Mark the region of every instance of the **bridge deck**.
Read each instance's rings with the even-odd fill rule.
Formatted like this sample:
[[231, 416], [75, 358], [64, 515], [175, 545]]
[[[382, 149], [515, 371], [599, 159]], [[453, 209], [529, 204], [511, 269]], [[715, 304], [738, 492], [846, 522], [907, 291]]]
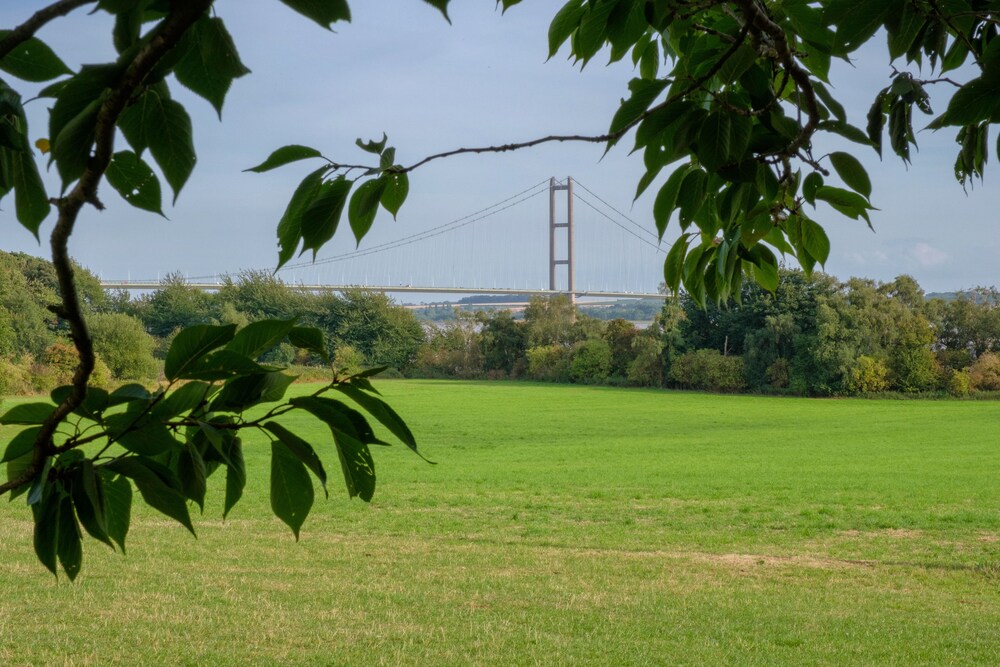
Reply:
[[[362, 290], [389, 293], [429, 293], [482, 295], [519, 295], [542, 296], [569, 295], [569, 292], [557, 290], [541, 290], [502, 288], [432, 287], [407, 285], [385, 286], [345, 285], [320, 285], [288, 284], [293, 289], [311, 292], [340, 292], [352, 290]], [[577, 297], [651, 299], [665, 300], [669, 295], [654, 293], [616, 292], [585, 290], [574, 290], [573, 295]], [[161, 283], [153, 281], [101, 281], [101, 287], [105, 289], [136, 290], [155, 290], [161, 288]], [[220, 283], [198, 283], [186, 283], [189, 287], [204, 291], [217, 291], [224, 286]]]

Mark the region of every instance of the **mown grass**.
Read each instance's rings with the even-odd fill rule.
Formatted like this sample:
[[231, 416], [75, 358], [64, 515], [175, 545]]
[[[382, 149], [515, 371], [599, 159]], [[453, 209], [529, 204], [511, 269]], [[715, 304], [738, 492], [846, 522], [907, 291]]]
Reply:
[[[424, 452], [440, 465], [427, 466], [401, 446], [375, 451], [380, 481], [374, 503], [347, 502], [336, 484], [330, 500], [317, 503], [298, 544], [268, 509], [266, 447], [249, 448], [250, 482], [243, 502], [223, 524], [219, 492], [198, 523], [197, 542], [178, 526], [142, 510], [134, 520], [125, 558], [92, 541], [85, 543], [84, 570], [76, 584], [54, 580], [32, 557], [30, 517], [20, 501], [0, 507], [0, 664], [292, 664], [296, 665], [695, 664], [985, 664], [1000, 664], [1000, 412], [994, 404], [974, 402], [779, 399], [529, 384], [390, 381], [379, 386], [416, 431]], [[327, 442], [326, 428], [304, 416], [292, 428], [316, 441]]]

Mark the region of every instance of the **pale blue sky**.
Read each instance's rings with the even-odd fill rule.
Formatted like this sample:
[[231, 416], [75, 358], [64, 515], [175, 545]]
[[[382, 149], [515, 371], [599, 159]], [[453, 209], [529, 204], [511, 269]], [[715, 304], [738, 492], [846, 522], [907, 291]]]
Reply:
[[[275, 265], [274, 227], [296, 182], [310, 169], [303, 165], [261, 175], [242, 173], [281, 144], [301, 143], [315, 146], [332, 158], [348, 162], [362, 157], [352, 144], [357, 136], [377, 138], [386, 130], [401, 162], [410, 163], [427, 154], [458, 147], [519, 141], [551, 133], [597, 134], [605, 130], [632, 73], [628, 63], [607, 67], [598, 58], [581, 73], [561, 54], [546, 64], [548, 20], [563, 3], [559, 0], [532, 0], [501, 16], [491, 0], [454, 2], [450, 27], [433, 9], [417, 0], [353, 1], [354, 21], [329, 34], [274, 0], [219, 0], [216, 10], [227, 22], [251, 74], [234, 83], [220, 124], [208, 103], [173, 86], [192, 114], [199, 162], [176, 207], [166, 209], [169, 221], [131, 208], [109, 190], [103, 194], [108, 211], [85, 210], [70, 249], [82, 264], [107, 278], [148, 278], [176, 270], [194, 276]], [[871, 150], [859, 154], [874, 179], [875, 233], [828, 210], [815, 214], [827, 227], [834, 247], [826, 270], [843, 278], [855, 275], [887, 280], [900, 273], [912, 273], [929, 292], [996, 283], [997, 170], [990, 164], [986, 182], [966, 196], [952, 177], [953, 132], [918, 134], [921, 148], [909, 169], [889, 155], [882, 164]], [[629, 137], [606, 157], [596, 145], [550, 145], [513, 154], [457, 157], [431, 164], [411, 175], [411, 194], [397, 221], [381, 215], [366, 245], [402, 237], [460, 217], [505, 198], [551, 176], [572, 175], [649, 230], [655, 186], [633, 205], [631, 199], [643, 168], [641, 156], [628, 156]], [[72, 67], [112, 57], [107, 16], [78, 13], [48, 26], [40, 34]], [[500, 221], [512, 230], [504, 244], [494, 244], [512, 273], [524, 277], [544, 273], [546, 205], [539, 196], [517, 215], [537, 220], [538, 235], [528, 237], [514, 213]], [[891, 73], [884, 56], [874, 49], [871, 57], [836, 70], [833, 81], [854, 123], [862, 126], [869, 102]], [[606, 250], [621, 265], [629, 264], [645, 289], [655, 289], [663, 268], [653, 254], [636, 255], [625, 246]], [[2, 249], [45, 254], [47, 242], [40, 247], [14, 220], [10, 201], [0, 214]], [[469, 236], [447, 244], [413, 246], [407, 258], [392, 261], [438, 264], [442, 273], [452, 271], [442, 260]], [[0, 26], [17, 24], [40, 5], [22, 0], [6, 1], [0, 8]], [[44, 102], [31, 103], [32, 138], [45, 136]], [[347, 232], [320, 256], [321, 260], [353, 246]], [[335, 279], [331, 272], [303, 271], [287, 277], [308, 281], [315, 277]]]

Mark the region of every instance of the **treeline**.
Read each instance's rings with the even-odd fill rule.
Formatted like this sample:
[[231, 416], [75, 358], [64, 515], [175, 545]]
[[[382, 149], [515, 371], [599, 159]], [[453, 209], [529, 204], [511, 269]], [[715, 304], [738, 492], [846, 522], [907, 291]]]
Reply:
[[[1000, 296], [994, 288], [977, 288], [949, 300], [926, 297], [916, 281], [905, 275], [885, 284], [857, 278], [842, 282], [825, 274], [783, 270], [774, 295], [745, 283], [738, 301], [702, 308], [685, 295], [665, 303], [648, 328], [639, 329], [626, 319], [599, 320], [561, 297], [532, 300], [517, 319], [507, 311], [455, 312], [451, 322], [422, 325], [412, 313], [382, 294], [362, 291], [333, 294], [304, 293], [268, 273], [248, 272], [225, 279], [215, 293], [192, 289], [180, 276], [170, 276], [155, 290], [134, 299], [124, 292], [103, 293], [95, 276], [78, 266], [77, 277], [98, 357], [97, 384], [129, 380], [156, 382], [171, 339], [183, 327], [199, 324], [246, 324], [264, 318], [292, 318], [325, 331], [336, 370], [351, 371], [370, 366], [387, 366], [407, 376], [446, 378], [489, 378], [824, 396], [865, 394], [939, 392], [960, 396], [1000, 390]], [[0, 252], [0, 394], [45, 392], [68, 380], [76, 360], [66, 329], [48, 308], [58, 301], [58, 284], [50, 263], [27, 255]], [[288, 344], [280, 344], [266, 353], [261, 361], [301, 367], [303, 374], [322, 363]]]
[[[156, 290], [133, 299], [125, 292], [104, 293], [96, 276], [77, 266], [76, 276], [98, 359], [93, 382], [101, 386], [128, 379], [152, 383], [160, 377], [162, 360], [175, 334], [184, 327], [199, 324], [235, 324], [242, 326], [262, 318], [297, 318], [300, 324], [321, 328], [326, 335], [336, 369], [347, 371], [382, 365], [403, 370], [410, 368], [425, 337], [421, 326], [412, 315], [383, 294], [361, 291], [322, 295], [302, 292], [265, 272], [249, 272], [225, 279], [214, 294], [193, 289], [179, 276], [168, 276]], [[0, 252], [0, 395], [45, 392], [68, 381], [75, 365], [75, 354], [66, 329], [48, 308], [58, 302], [58, 285], [51, 263], [25, 254]], [[262, 361], [283, 365], [317, 366], [322, 363], [284, 342], [266, 353]]]
[[519, 323], [506, 314], [479, 314], [433, 331], [418, 355], [414, 373], [440, 377], [507, 377], [555, 381], [683, 388], [728, 392], [755, 392], [821, 396], [935, 392], [967, 397], [970, 393], [1000, 391], [1000, 297], [994, 288], [976, 288], [952, 300], [928, 299], [913, 277], [903, 276], [885, 284], [858, 278], [843, 282], [824, 274], [782, 269], [778, 288], [773, 296], [755, 284], [745, 284], [738, 300], [702, 308], [686, 295], [665, 304], [651, 327], [639, 331], [626, 320], [599, 321], [575, 311], [566, 299], [532, 302]]

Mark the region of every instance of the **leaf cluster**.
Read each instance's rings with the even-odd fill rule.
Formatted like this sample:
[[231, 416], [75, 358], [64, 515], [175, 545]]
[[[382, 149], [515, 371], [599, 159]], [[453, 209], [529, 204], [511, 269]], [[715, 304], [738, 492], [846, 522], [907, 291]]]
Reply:
[[[140, 385], [126, 385], [112, 392], [89, 386], [84, 402], [62, 424], [56, 438], [46, 446], [43, 472], [30, 483], [12, 491], [11, 498], [25, 494], [35, 520], [34, 548], [40, 561], [55, 574], [57, 562], [71, 580], [81, 571], [83, 534], [124, 551], [135, 487], [146, 504], [195, 533], [189, 509], [192, 503], [203, 510], [209, 476], [225, 469], [225, 517], [241, 498], [246, 480], [241, 432], [250, 428], [266, 434], [271, 443], [271, 503], [274, 514], [291, 528], [296, 538], [315, 500], [311, 474], [326, 492], [328, 479], [319, 449], [281, 424], [279, 417], [295, 410], [303, 410], [328, 425], [349, 496], [371, 501], [376, 485], [375, 463], [368, 446], [390, 444], [375, 434], [368, 418], [373, 418], [408, 447], [417, 452], [416, 440], [404, 421], [379, 395], [369, 380], [381, 368], [337, 378], [308, 397], [285, 398], [294, 376], [256, 359], [282, 340], [325, 358], [327, 346], [319, 329], [298, 326], [294, 320], [259, 320], [237, 331], [235, 326], [197, 325], [181, 331], [170, 346], [165, 363], [166, 386], [152, 393]], [[33, 461], [41, 428], [73, 388], [66, 386], [53, 390], [50, 401], [17, 405], [0, 416], [0, 424], [25, 427], [9, 443], [0, 461], [7, 466], [8, 479], [13, 479]], [[333, 391], [349, 402], [326, 396]]]
[[[947, 111], [928, 126], [958, 125], [961, 149], [955, 169], [959, 181], [982, 174], [987, 157], [988, 127], [997, 117], [1000, 41], [996, 41], [998, 8], [995, 2], [882, 0], [778, 0], [771, 2], [681, 2], [674, 0], [569, 0], [555, 16], [548, 30], [550, 58], [566, 46], [572, 59], [584, 66], [604, 50], [612, 62], [630, 57], [637, 72], [606, 134], [609, 148], [634, 129], [634, 152], [641, 152], [647, 170], [637, 186], [637, 197], [659, 180], [653, 213], [661, 240], [675, 223], [680, 231], [664, 263], [665, 283], [675, 292], [683, 288], [700, 304], [740, 295], [743, 279], [751, 278], [770, 291], [776, 288], [779, 256], [792, 256], [808, 271], [826, 262], [831, 247], [819, 216], [830, 210], [871, 225], [871, 179], [854, 153], [813, 154], [817, 134], [833, 134], [881, 154], [882, 136], [887, 127], [891, 149], [907, 162], [915, 140], [913, 108], [931, 114], [928, 84], [948, 81], [960, 86]], [[891, 84], [878, 94], [863, 129], [851, 124], [829, 81], [832, 60], [847, 60], [882, 29], [886, 35], [890, 57], [943, 74], [973, 59], [983, 75], [963, 85], [947, 79], [923, 80], [908, 71], [895, 70]], [[669, 168], [665, 182], [658, 178]]]
[[[312, 249], [314, 259], [319, 249], [333, 238], [346, 207], [350, 226], [358, 245], [370, 229], [381, 206], [395, 217], [408, 195], [409, 181], [406, 171], [395, 162], [396, 148], [387, 146], [388, 138], [384, 134], [380, 141], [357, 139], [357, 145], [361, 150], [378, 158], [378, 168], [336, 164], [324, 158], [317, 149], [300, 145], [287, 145], [277, 149], [261, 163], [246, 170], [260, 174], [294, 162], [312, 158], [320, 158], [326, 161], [325, 165], [309, 173], [295, 190], [277, 227], [279, 254], [277, 269], [294, 257], [297, 249], [302, 254]], [[362, 170], [367, 180], [353, 180], [347, 177], [353, 170]]]

